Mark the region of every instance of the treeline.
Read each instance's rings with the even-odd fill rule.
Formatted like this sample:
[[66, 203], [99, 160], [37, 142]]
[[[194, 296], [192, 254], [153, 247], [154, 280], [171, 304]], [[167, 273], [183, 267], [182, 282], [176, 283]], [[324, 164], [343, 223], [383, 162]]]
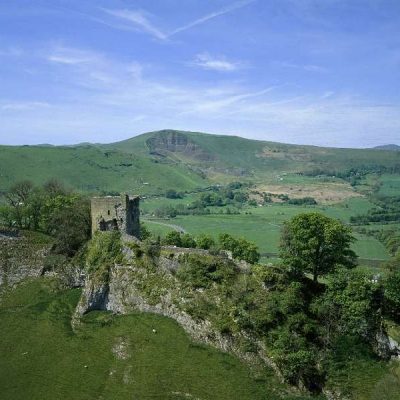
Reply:
[[[249, 192], [262, 198], [258, 201], [250, 197], [246, 188], [250, 186], [250, 183], [233, 182], [224, 187], [217, 186], [211, 187], [208, 191], [201, 194], [198, 199], [188, 204], [164, 205], [154, 210], [154, 216], [161, 218], [173, 218], [179, 215], [197, 215], [220, 214], [240, 214], [240, 211], [245, 205], [253, 207], [260, 205], [266, 205], [273, 202], [273, 199], [277, 199], [281, 202], [293, 205], [316, 205], [317, 201], [313, 197], [291, 198], [286, 194], [260, 193], [256, 191]], [[171, 199], [182, 199], [186, 196], [184, 192], [179, 192], [173, 189], [168, 189], [165, 194], [165, 197]]]
[[91, 230], [90, 223], [90, 204], [88, 198], [68, 190], [57, 180], [51, 180], [41, 186], [34, 186], [32, 182], [26, 180], [17, 183], [11, 187], [9, 191], [4, 194], [5, 204], [0, 206], [0, 224], [9, 229], [23, 229], [36, 231], [51, 235], [55, 240], [52, 252], [70, 257], [74, 255], [77, 251], [90, 237]]
[[314, 177], [319, 176], [324, 176], [335, 177], [346, 180], [353, 186], [355, 186], [360, 183], [361, 179], [365, 176], [369, 174], [396, 174], [400, 173], [400, 163], [389, 167], [384, 165], [378, 164], [374, 164], [362, 165], [358, 167], [353, 167], [346, 170], [334, 170], [322, 168], [316, 168], [312, 170], [301, 173], [302, 175]]
[[175, 231], [171, 231], [161, 240], [161, 244], [166, 245], [188, 248], [198, 248], [208, 250], [217, 254], [221, 250], [231, 251], [233, 258], [245, 261], [252, 264], [258, 262], [260, 258], [260, 254], [256, 245], [253, 243], [243, 238], [236, 238], [226, 233], [220, 234], [216, 242], [213, 237], [209, 235], [203, 234], [195, 237], [187, 233], [182, 233]]
[[375, 203], [376, 207], [372, 208], [365, 214], [358, 215], [350, 217], [350, 222], [356, 224], [367, 224], [371, 222], [380, 222], [384, 223], [391, 222], [400, 222], [400, 196], [380, 196], [371, 198], [371, 200]]

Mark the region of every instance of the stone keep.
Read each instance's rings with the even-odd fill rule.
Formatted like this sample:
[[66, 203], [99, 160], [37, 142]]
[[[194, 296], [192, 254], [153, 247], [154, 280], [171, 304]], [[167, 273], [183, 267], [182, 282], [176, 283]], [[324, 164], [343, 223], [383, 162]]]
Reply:
[[91, 200], [92, 235], [97, 231], [108, 231], [117, 230], [123, 233], [140, 238], [139, 205], [139, 197], [137, 196], [131, 197], [125, 194], [120, 196], [94, 197]]

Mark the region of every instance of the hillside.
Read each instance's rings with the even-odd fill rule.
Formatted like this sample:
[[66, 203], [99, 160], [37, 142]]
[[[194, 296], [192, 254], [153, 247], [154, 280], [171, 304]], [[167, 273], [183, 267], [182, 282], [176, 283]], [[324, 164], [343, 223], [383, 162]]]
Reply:
[[237, 180], [251, 180], [257, 182], [265, 182], [274, 178], [277, 174], [289, 172], [296, 173], [315, 171], [325, 171], [331, 173], [346, 171], [352, 168], [381, 168], [394, 169], [399, 167], [399, 153], [387, 150], [322, 148], [313, 146], [303, 146], [253, 140], [230, 136], [211, 135], [200, 133], [165, 130], [143, 134], [121, 142], [106, 144], [82, 144], [74, 146], [0, 146], [0, 191], [4, 191], [17, 181], [23, 179], [29, 179], [38, 184], [55, 177], [72, 187], [84, 192], [117, 191], [128, 191], [142, 194], [162, 192], [171, 187], [181, 190], [188, 191], [215, 183], [224, 183]]
[[379, 150], [385, 150], [396, 151], [400, 151], [400, 146], [399, 146], [395, 144], [388, 144], [386, 145], [382, 145], [374, 147], [374, 149]]

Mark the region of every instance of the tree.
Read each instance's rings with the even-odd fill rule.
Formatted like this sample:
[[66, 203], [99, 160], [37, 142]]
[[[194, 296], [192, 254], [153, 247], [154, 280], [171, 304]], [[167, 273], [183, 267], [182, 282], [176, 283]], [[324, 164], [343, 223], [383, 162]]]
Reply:
[[254, 243], [250, 242], [243, 238], [236, 239], [230, 235], [225, 233], [219, 235], [219, 241], [221, 245], [222, 249], [227, 250], [232, 252], [233, 257], [253, 264], [259, 261], [260, 255], [258, 251], [257, 247]]
[[62, 254], [68, 257], [72, 257], [84, 243], [89, 240], [91, 231], [90, 216], [90, 205], [87, 199], [81, 198], [75, 198], [71, 205], [66, 205], [55, 212], [52, 213], [48, 222], [47, 228], [49, 233], [56, 239], [53, 248], [53, 252], [57, 254]]
[[140, 223], [140, 238], [142, 241], [147, 239], [151, 237], [152, 235], [150, 231], [144, 223]]
[[388, 269], [388, 273], [384, 280], [385, 311], [390, 317], [397, 321], [400, 321], [400, 253], [399, 251], [392, 260], [387, 263], [386, 268]]
[[24, 180], [13, 185], [5, 196], [9, 204], [13, 209], [13, 215], [18, 228], [29, 228], [29, 221], [27, 209], [27, 201], [30, 195], [33, 190], [33, 186], [32, 182], [28, 180]]
[[182, 235], [181, 236], [181, 246], [187, 248], [196, 248], [196, 242], [192, 236], [190, 234], [186, 233]]
[[205, 249], [207, 250], [214, 246], [215, 246], [215, 242], [211, 235], [201, 234], [196, 238], [196, 243], [198, 248]]
[[182, 242], [180, 233], [177, 231], [170, 231], [165, 237], [163, 241], [163, 244], [168, 245], [180, 247], [182, 246]]
[[281, 238], [280, 251], [280, 256], [288, 270], [296, 275], [302, 275], [305, 273], [311, 273], [315, 282], [317, 282], [319, 276], [332, 272], [338, 264], [347, 268], [354, 268], [357, 255], [349, 248], [354, 239], [350, 228], [341, 223], [340, 221], [327, 217], [320, 213], [315, 212], [313, 213], [303, 213], [296, 216], [284, 224]]

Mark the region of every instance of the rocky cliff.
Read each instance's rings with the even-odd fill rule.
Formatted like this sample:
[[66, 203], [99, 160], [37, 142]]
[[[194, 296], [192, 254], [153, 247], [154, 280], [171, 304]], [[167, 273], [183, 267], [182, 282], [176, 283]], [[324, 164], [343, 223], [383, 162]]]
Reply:
[[25, 232], [27, 233], [2, 233], [0, 236], [0, 286], [12, 286], [29, 277], [37, 277], [43, 274], [45, 266], [45, 261], [51, 246], [51, 242], [48, 237], [43, 235]]

